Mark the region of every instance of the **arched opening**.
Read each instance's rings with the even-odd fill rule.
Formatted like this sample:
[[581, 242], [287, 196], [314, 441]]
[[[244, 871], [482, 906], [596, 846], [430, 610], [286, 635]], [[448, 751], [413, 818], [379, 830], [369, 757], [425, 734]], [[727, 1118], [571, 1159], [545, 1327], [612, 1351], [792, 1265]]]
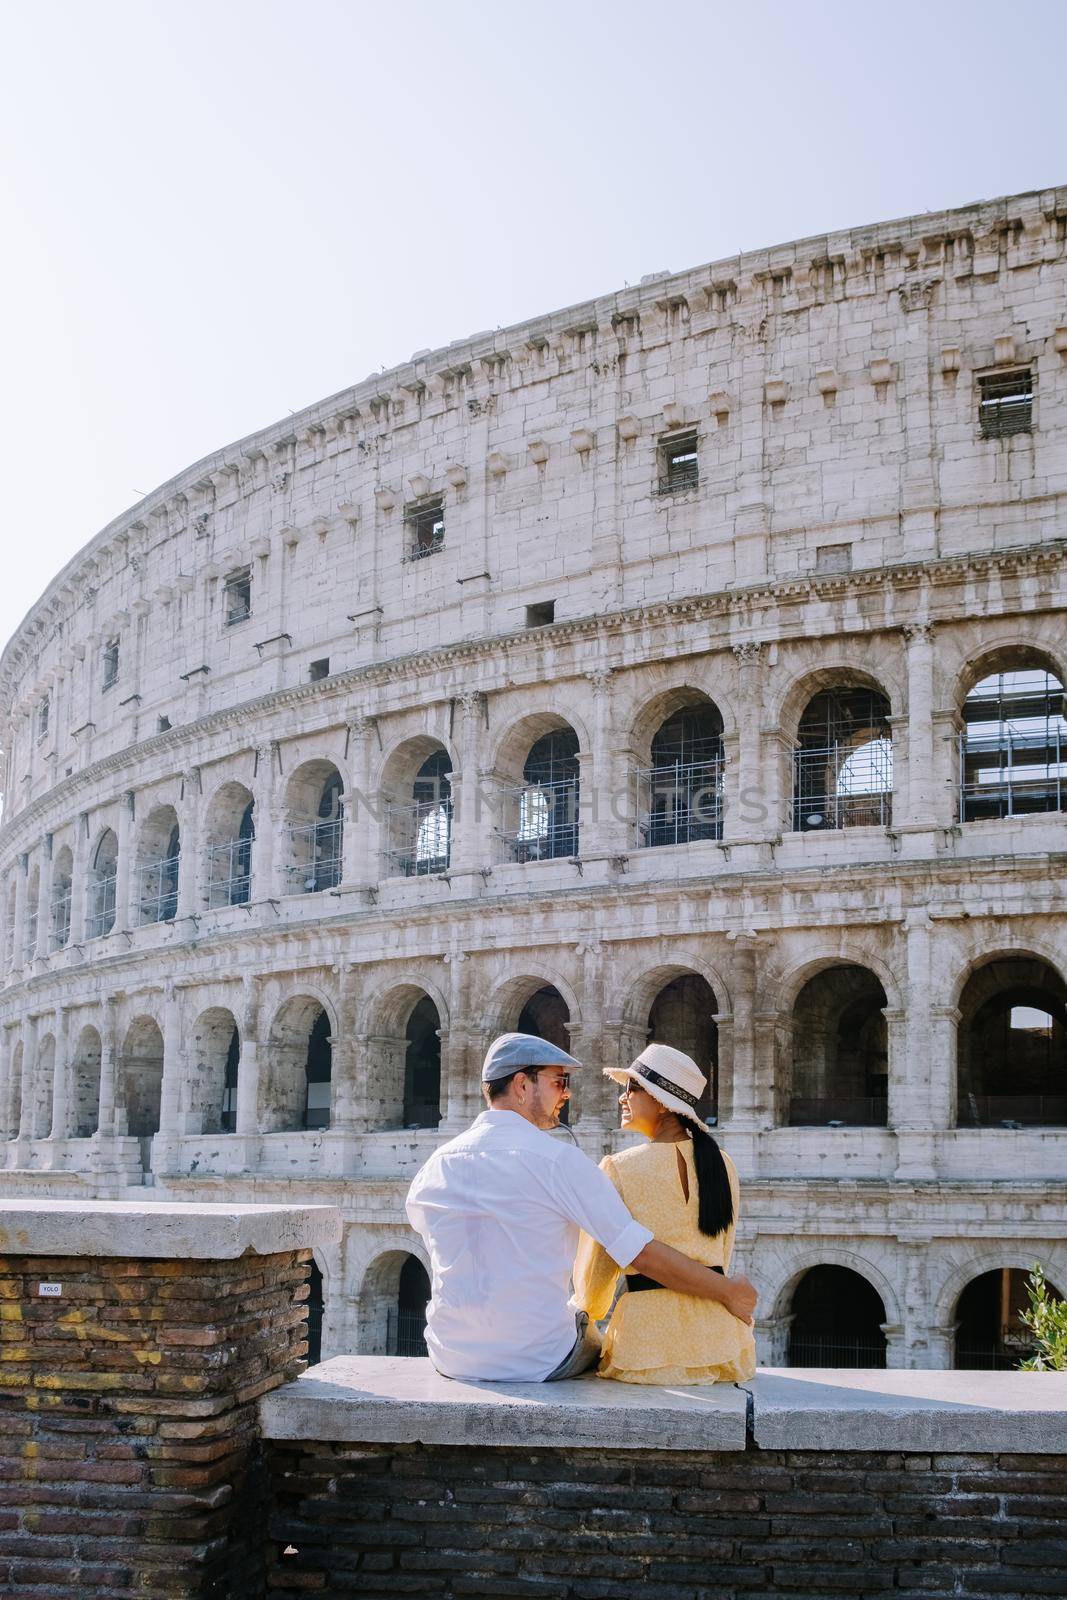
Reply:
[[962, 822], [1067, 810], [1067, 722], [1064, 715], [1064, 692], [1061, 680], [1030, 652], [1017, 652], [998, 670], [985, 674], [969, 691], [962, 706], [963, 731], [960, 736], [960, 818]]
[[110, 933], [114, 927], [116, 912], [118, 845], [117, 837], [113, 830], [107, 828], [101, 836], [93, 852], [90, 863], [87, 905], [86, 938], [102, 937]]
[[77, 1040], [72, 1063], [72, 1085], [73, 1089], [72, 1122], [74, 1138], [90, 1138], [98, 1131], [99, 1111], [101, 1044], [100, 1035], [95, 1027], [88, 1025], [81, 1030]]
[[891, 819], [893, 763], [889, 699], [872, 687], [841, 686], [822, 689], [811, 698], [799, 722], [794, 759], [794, 789], [791, 824], [793, 831], [831, 830], [857, 826], [889, 826]]
[[886, 1364], [885, 1307], [879, 1294], [867, 1280], [854, 1270], [835, 1265], [818, 1265], [805, 1272], [793, 1290], [788, 1359], [789, 1367], [884, 1368]]
[[23, 934], [23, 963], [30, 963], [36, 956], [38, 932], [38, 910], [40, 890], [40, 870], [35, 865], [28, 876], [26, 894]]
[[321, 1345], [324, 1304], [323, 1281], [321, 1271], [313, 1260], [309, 1269], [309, 1294], [307, 1302], [307, 1366], [313, 1366], [321, 1362]]
[[343, 780], [337, 768], [326, 760], [314, 760], [300, 766], [290, 780], [287, 791], [287, 824], [290, 843], [290, 859], [288, 867], [289, 893], [323, 892], [335, 888], [341, 881], [343, 866]]
[[961, 1127], [1067, 1126], [1067, 985], [1051, 965], [1033, 956], [1001, 956], [978, 968], [969, 978], [961, 996], [957, 1042], [958, 1064], [957, 1124]]
[[440, 1121], [441, 1077], [441, 1055], [440, 1020], [437, 1008], [430, 996], [423, 996], [413, 1008], [407, 1021], [404, 1078], [403, 1123], [405, 1127], [437, 1127]]
[[224, 1007], [213, 1007], [201, 1014], [193, 1028], [191, 1075], [186, 1090], [188, 1132], [196, 1134], [219, 1134], [234, 1131], [235, 1125], [237, 1076], [240, 1056], [240, 1036], [233, 1014]]
[[38, 1041], [34, 1068], [31, 1136], [39, 1139], [48, 1138], [52, 1130], [53, 1102], [56, 1050], [54, 1037], [50, 1032]]
[[[1034, 1353], [1033, 1333], [1022, 1323], [1022, 1313], [1029, 1308], [1028, 1273], [1020, 1269], [1005, 1267], [985, 1272], [968, 1283], [957, 1301], [954, 1367], [965, 1370], [1012, 1370]], [[1062, 1298], [1058, 1289], [1049, 1283], [1049, 1291], [1058, 1298]]]
[[723, 724], [721, 715], [710, 701], [694, 696], [694, 702], [675, 709], [661, 724], [651, 740], [649, 767], [638, 772], [639, 843], [648, 847], [722, 838]]
[[884, 1012], [887, 1002], [883, 985], [871, 971], [853, 964], [831, 965], [808, 980], [797, 997], [792, 1016], [792, 1062], [789, 1122], [791, 1126], [886, 1126], [888, 1110], [888, 1031]]
[[417, 760], [431, 741], [419, 739], [397, 754], [390, 764], [395, 771], [383, 786], [383, 793], [391, 797], [387, 807], [387, 832], [386, 861], [390, 873], [408, 876], [428, 875], [446, 871], [450, 864], [453, 806], [451, 783], [453, 761], [442, 746], [433, 747], [411, 775], [412, 759]]
[[714, 993], [706, 979], [699, 974], [685, 973], [674, 978], [659, 991], [649, 1011], [649, 1041], [669, 1045], [691, 1056], [707, 1078], [707, 1089], [698, 1106], [699, 1115], [713, 1122], [717, 1120], [718, 1094], [718, 1033], [715, 1015], [718, 1008]]
[[162, 1034], [155, 1020], [140, 1016], [129, 1025], [121, 1050], [118, 1075], [119, 1103], [125, 1115], [127, 1134], [140, 1139], [142, 1164], [146, 1171], [150, 1169], [151, 1137], [159, 1131], [164, 1054]]
[[261, 1086], [260, 1127], [266, 1132], [289, 1132], [329, 1128], [330, 1123], [332, 1062], [331, 1025], [327, 1013], [318, 1001], [308, 996], [300, 996], [286, 1002], [275, 1017], [269, 1037], [266, 1068]]
[[254, 798], [243, 784], [233, 782], [223, 785], [213, 798], [208, 811], [206, 826], [206, 847], [208, 874], [208, 905], [215, 907], [247, 904], [251, 898], [251, 868], [254, 837]]
[[530, 747], [522, 767], [522, 785], [509, 794], [510, 809], [506, 837], [512, 859], [520, 862], [577, 856], [579, 844], [579, 785], [578, 736], [571, 727], [563, 725], [543, 734]]
[[[569, 1030], [570, 1016], [569, 1007], [556, 987], [545, 985], [536, 989], [524, 1003], [515, 1025], [515, 1031], [532, 1035], [543, 1039], [563, 1050], [569, 1050]], [[564, 1105], [560, 1118], [561, 1125], [569, 1125], [571, 1118], [571, 1101]]]
[[57, 852], [53, 865], [50, 914], [50, 949], [54, 951], [64, 948], [69, 941], [71, 925], [73, 858], [71, 850], [66, 845]]
[[160, 806], [150, 813], [140, 833], [136, 884], [138, 921], [142, 926], [172, 920], [177, 913], [180, 858], [180, 830], [176, 813], [171, 806]]
[[408, 1256], [400, 1271], [395, 1316], [395, 1334], [391, 1330], [389, 1354], [406, 1357], [424, 1357], [427, 1353], [425, 1341], [426, 1311], [430, 1299], [431, 1289], [429, 1277], [421, 1262], [415, 1256]]

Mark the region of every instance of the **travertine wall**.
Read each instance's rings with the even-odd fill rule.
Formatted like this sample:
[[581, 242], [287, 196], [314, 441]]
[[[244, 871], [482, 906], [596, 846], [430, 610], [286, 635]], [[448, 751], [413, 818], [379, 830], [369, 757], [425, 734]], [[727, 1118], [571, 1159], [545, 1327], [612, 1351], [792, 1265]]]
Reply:
[[[762, 1288], [765, 1351], [780, 1357], [796, 1277], [818, 1261], [854, 1265], [884, 1298], [891, 1363], [947, 1363], [958, 1292], [981, 1270], [1042, 1259], [1065, 1280], [1062, 1131], [957, 1127], [955, 1033], [966, 979], [994, 956], [1019, 952], [1067, 972], [1060, 814], [959, 823], [955, 745], [963, 696], [984, 673], [1018, 658], [1064, 675], [1062, 498], [1067, 487], [1066, 191], [1050, 191], [781, 247], [665, 279], [417, 358], [192, 467], [98, 536], [36, 605], [0, 660], [10, 756], [0, 854], [6, 985], [0, 997], [0, 1111], [10, 1192], [119, 1193], [148, 1179], [164, 1194], [338, 1200], [347, 1219], [345, 1246], [319, 1257], [327, 1289], [326, 1349], [350, 1347], [368, 1327], [395, 1252], [417, 1249], [401, 1218], [405, 1184], [440, 1134], [398, 1131], [398, 1042], [414, 1000], [429, 994], [441, 1017], [444, 1130], [476, 1110], [479, 1053], [540, 985], [554, 984], [568, 1005], [571, 1043], [592, 1069], [576, 1096], [576, 1135], [593, 1153], [603, 1149], [614, 1112], [595, 1070], [640, 1048], [656, 993], [683, 971], [706, 977], [718, 1008], [721, 1131], [746, 1180], [741, 1257]], [[792, 1007], [807, 978], [840, 961], [864, 965], [884, 986], [889, 1039], [888, 1127], [786, 1127]], [[878, 687], [890, 700], [894, 769], [891, 826], [790, 832], [790, 754], [806, 699], [836, 681]], [[723, 838], [648, 850], [621, 804], [664, 716], [694, 690], [722, 712], [725, 758]], [[517, 862], [500, 837], [501, 806], [535, 737], [565, 719], [578, 735], [583, 805], [577, 858]], [[415, 879], [390, 875], [380, 801], [408, 783], [433, 740], [451, 755], [456, 814], [449, 872]], [[326, 1008], [334, 1046], [329, 1130], [276, 1132], [282, 1007], [301, 997]], [[342, 870], [334, 890], [306, 894], [289, 871], [296, 798], [314, 762], [336, 765], [347, 795]], [[246, 790], [256, 802], [249, 904], [211, 907], [204, 854], [225, 798]], [[977, 376], [1021, 365], [1034, 374], [1034, 430], [1001, 440], [980, 437]], [[135, 864], [171, 815], [182, 830], [174, 919], [137, 927]], [[242, 1042], [235, 1133], [209, 1131], [221, 1063], [202, 1045], [208, 1013], [236, 1022]], [[115, 929], [88, 938], [87, 866], [105, 828], [119, 841]], [[658, 494], [661, 441], [696, 431], [700, 484], [686, 493]], [[444, 546], [430, 558], [409, 561], [405, 506], [443, 497]], [[54, 950], [53, 880], [70, 852], [70, 938]], [[250, 617], [226, 626], [225, 578], [251, 567]], [[525, 606], [552, 600], [556, 623], [527, 631]], [[103, 650], [118, 639], [118, 676], [104, 689]]]

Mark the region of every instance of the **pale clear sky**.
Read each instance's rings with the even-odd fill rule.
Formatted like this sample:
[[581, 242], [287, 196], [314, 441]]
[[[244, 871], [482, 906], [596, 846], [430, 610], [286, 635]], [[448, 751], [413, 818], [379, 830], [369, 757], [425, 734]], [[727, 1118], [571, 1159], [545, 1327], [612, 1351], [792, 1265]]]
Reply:
[[0, 640], [5, 638], [65, 561], [112, 517], [199, 456], [424, 348], [554, 309], [665, 268], [676, 271], [750, 247], [1067, 181], [1067, 118], [1062, 78], [1067, 17], [1062, 1], [902, 0], [882, 5], [832, 0], [674, 0], [670, 6], [624, 0], [540, 0], [539, 5], [461, 0], [366, 5], [355, 0], [0, 0], [0, 240], [4, 581], [0, 589]]

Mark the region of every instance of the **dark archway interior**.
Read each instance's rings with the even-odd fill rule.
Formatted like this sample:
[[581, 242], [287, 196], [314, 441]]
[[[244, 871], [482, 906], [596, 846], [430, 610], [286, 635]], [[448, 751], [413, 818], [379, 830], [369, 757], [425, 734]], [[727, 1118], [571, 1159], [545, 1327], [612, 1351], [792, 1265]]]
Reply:
[[238, 1077], [240, 1057], [240, 1037], [238, 1027], [234, 1025], [228, 1045], [224, 1071], [223, 1097], [220, 1118], [220, 1129], [223, 1133], [236, 1131]]
[[649, 846], [691, 842], [702, 839], [718, 839], [722, 833], [721, 768], [723, 751], [722, 718], [715, 706], [704, 704], [678, 709], [661, 726], [651, 741], [651, 769], [648, 775], [647, 835], [644, 841]]
[[436, 1127], [440, 1121], [441, 1075], [441, 1061], [440, 1020], [437, 1008], [430, 996], [423, 996], [411, 1011], [406, 1030], [403, 1123], [405, 1127]]
[[429, 1278], [421, 1262], [415, 1256], [409, 1256], [400, 1270], [394, 1328], [390, 1330], [390, 1353], [406, 1357], [421, 1357], [427, 1354], [425, 1339], [426, 1309], [430, 1298], [431, 1290]]
[[883, 1368], [886, 1364], [886, 1340], [881, 1326], [887, 1321], [883, 1302], [874, 1287], [856, 1271], [835, 1265], [822, 1265], [811, 1268], [799, 1281], [793, 1293], [788, 1365], [795, 1367]]
[[707, 1078], [707, 1088], [698, 1105], [699, 1114], [707, 1120], [716, 1120], [718, 1100], [718, 1032], [715, 1017], [717, 1005], [714, 993], [707, 981], [700, 974], [688, 973], [676, 977], [661, 989], [651, 1007], [649, 1017], [649, 1041], [673, 1046], [690, 1056]]
[[332, 1059], [329, 1018], [324, 1010], [320, 1010], [309, 1034], [306, 1063], [307, 1092], [303, 1124], [306, 1130], [328, 1128], [330, 1124]]
[[324, 1306], [323, 1281], [321, 1271], [313, 1260], [310, 1265], [307, 1328], [307, 1363], [309, 1367], [319, 1363], [321, 1359], [321, 1337]]
[[978, 969], [968, 981], [959, 1004], [957, 1121], [960, 1127], [1007, 1126], [1067, 1126], [1067, 986], [1052, 968], [1037, 958], [1025, 957], [1000, 958]]
[[[1028, 1273], [1014, 1268], [999, 1268], [984, 1273], [970, 1282], [961, 1293], [956, 1309], [955, 1368], [966, 1370], [1012, 1370], [1033, 1351], [1033, 1336], [1022, 1322], [1021, 1315], [1029, 1306]], [[1059, 1299], [1059, 1291], [1050, 1284], [1048, 1289]]]
[[[516, 1031], [542, 1038], [565, 1051], [569, 1051], [569, 1008], [557, 989], [550, 984], [535, 990], [522, 1008], [516, 1026]], [[564, 1105], [560, 1120], [563, 1125], [570, 1125], [570, 1103]]]
[[791, 1126], [886, 1126], [888, 1110], [888, 1032], [884, 1012], [887, 1002], [883, 985], [870, 970], [854, 965], [837, 965], [818, 973], [805, 984], [796, 1001], [793, 1019], [793, 1056], [789, 1122]]

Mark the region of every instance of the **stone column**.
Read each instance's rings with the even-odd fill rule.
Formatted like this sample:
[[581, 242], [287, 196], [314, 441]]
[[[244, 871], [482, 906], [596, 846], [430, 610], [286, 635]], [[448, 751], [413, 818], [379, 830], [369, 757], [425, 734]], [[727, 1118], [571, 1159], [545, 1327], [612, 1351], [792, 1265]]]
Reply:
[[765, 1093], [761, 1092], [761, 1078], [767, 1077], [757, 1060], [755, 1004], [757, 985], [757, 936], [752, 933], [737, 933], [728, 936], [732, 951], [730, 979], [733, 999], [731, 1037], [732, 1057], [720, 1079], [720, 1119], [729, 1126], [731, 1133], [761, 1129], [768, 1125], [764, 1110]]
[[186, 918], [202, 909], [206, 899], [202, 891], [203, 866], [200, 853], [200, 816], [202, 801], [200, 768], [194, 767], [183, 773], [179, 809], [179, 833], [180, 849], [177, 916]]
[[12, 1063], [13, 1049], [10, 1029], [6, 1026], [0, 1026], [0, 1140], [5, 1141], [11, 1139], [17, 1130], [13, 1125], [12, 1085]]
[[17, 859], [15, 871], [15, 885], [16, 889], [14, 919], [14, 936], [12, 942], [12, 974], [19, 972], [25, 965], [26, 906], [28, 885], [28, 853], [22, 853]]
[[[260, 1056], [260, 1001], [259, 986], [255, 977], [248, 976], [243, 980], [240, 1025], [241, 1048], [238, 1075], [235, 1134], [248, 1141], [259, 1134]], [[247, 1159], [247, 1147], [246, 1143], [246, 1166], [250, 1164]]]
[[593, 714], [590, 733], [591, 747], [581, 765], [579, 855], [621, 857], [635, 848], [636, 798], [632, 774], [636, 764], [634, 753], [628, 741], [615, 724], [613, 669], [596, 668], [585, 675], [593, 696]]
[[927, 622], [905, 626], [902, 631], [907, 642], [907, 790], [905, 794], [897, 784], [893, 803], [901, 806], [901, 816], [894, 815], [894, 824], [918, 828], [934, 827], [937, 814], [934, 793], [935, 773], [933, 712], [934, 678], [934, 650], [933, 629]]
[[51, 1139], [64, 1140], [70, 1137], [71, 1066], [69, 1048], [68, 1014], [64, 1007], [56, 1005], [53, 1029], [55, 1045], [52, 1109], [51, 1116]]
[[897, 1132], [898, 1162], [896, 1178], [926, 1180], [936, 1177], [934, 1129], [948, 1125], [935, 1114], [934, 1066], [932, 1047], [931, 921], [925, 906], [910, 908], [905, 917], [907, 984], [906, 1008], [902, 1026], [891, 1030], [889, 1060], [889, 1126]]
[[442, 1132], [455, 1133], [466, 1127], [480, 1108], [478, 1101], [480, 1093], [481, 1036], [471, 1019], [470, 962], [467, 953], [454, 947], [444, 957], [449, 972], [449, 1019], [446, 1039], [442, 1039], [441, 1067], [442, 1083], [442, 1118], [440, 1126]]
[[[366, 1057], [358, 1052], [356, 1040], [356, 1018], [359, 995], [357, 970], [353, 962], [344, 962], [338, 970], [339, 983], [338, 1022], [331, 1040], [332, 1108], [330, 1126], [332, 1131], [346, 1136], [365, 1131], [368, 1125], [366, 1111], [366, 1083], [360, 1081], [360, 1068], [366, 1069]], [[349, 1164], [346, 1159], [343, 1163], [346, 1171]], [[355, 1149], [354, 1145], [351, 1153], [354, 1160]]]
[[157, 1173], [179, 1169], [177, 1139], [184, 1130], [180, 1114], [181, 1089], [187, 1066], [183, 1044], [181, 995], [173, 981], [167, 981], [164, 990], [163, 1026], [163, 1067], [160, 1108], [160, 1128], [153, 1138], [152, 1153], [152, 1170]]
[[930, 1113], [932, 1126], [936, 1129], [950, 1129], [958, 1125], [960, 1109], [958, 1102], [958, 1029], [962, 1014], [956, 1006], [931, 1007], [930, 1016]]
[[45, 835], [40, 851], [37, 918], [36, 959], [46, 959], [50, 952], [52, 860], [52, 835]]
[[361, 714], [352, 718], [347, 724], [349, 784], [344, 803], [343, 858], [342, 878], [345, 885], [364, 889], [376, 886], [381, 876], [380, 844], [381, 818], [381, 800], [374, 788], [374, 773], [380, 742], [376, 718]]
[[273, 899], [279, 893], [275, 870], [278, 821], [276, 814], [275, 774], [278, 751], [277, 743], [272, 741], [256, 747], [252, 787], [254, 803], [254, 827], [255, 837], [251, 854], [251, 896], [254, 903]]
[[114, 932], [125, 931], [130, 927], [131, 903], [131, 888], [134, 866], [133, 859], [133, 831], [135, 796], [133, 791], [127, 791], [123, 795], [119, 812], [117, 833], [118, 853], [116, 876], [116, 902]]
[[724, 799], [724, 843], [740, 843], [764, 839], [779, 832], [778, 819], [769, 806], [767, 774], [763, 770], [761, 751], [763, 714], [764, 645], [756, 641], [747, 641], [732, 648], [738, 663], [736, 758], [726, 772], [726, 791]]
[[98, 1119], [98, 1136], [112, 1136], [116, 1133], [117, 1069], [116, 1010], [117, 995], [105, 999], [100, 1025], [101, 1052]]
[[575, 1134], [587, 1154], [597, 1160], [606, 1152], [608, 1137], [615, 1125], [609, 1115], [606, 1087], [611, 1089], [611, 1082], [603, 1077], [603, 1067], [614, 1064], [603, 1059], [606, 1046], [603, 1009], [604, 993], [604, 952], [601, 943], [594, 938], [578, 944], [575, 951], [582, 963], [581, 999], [582, 1027], [572, 1029], [569, 1037], [571, 1053], [582, 1062], [582, 1069], [571, 1082], [577, 1088], [578, 1116], [574, 1124]]
[[80, 944], [85, 939], [87, 912], [89, 866], [88, 857], [88, 813], [80, 813], [77, 819], [72, 855], [70, 945]]
[[495, 821], [488, 803], [484, 807], [478, 798], [483, 764], [488, 711], [487, 697], [479, 691], [460, 695], [459, 769], [452, 778], [454, 808], [451, 859], [451, 870], [455, 873], [474, 873], [493, 860], [492, 833]]

